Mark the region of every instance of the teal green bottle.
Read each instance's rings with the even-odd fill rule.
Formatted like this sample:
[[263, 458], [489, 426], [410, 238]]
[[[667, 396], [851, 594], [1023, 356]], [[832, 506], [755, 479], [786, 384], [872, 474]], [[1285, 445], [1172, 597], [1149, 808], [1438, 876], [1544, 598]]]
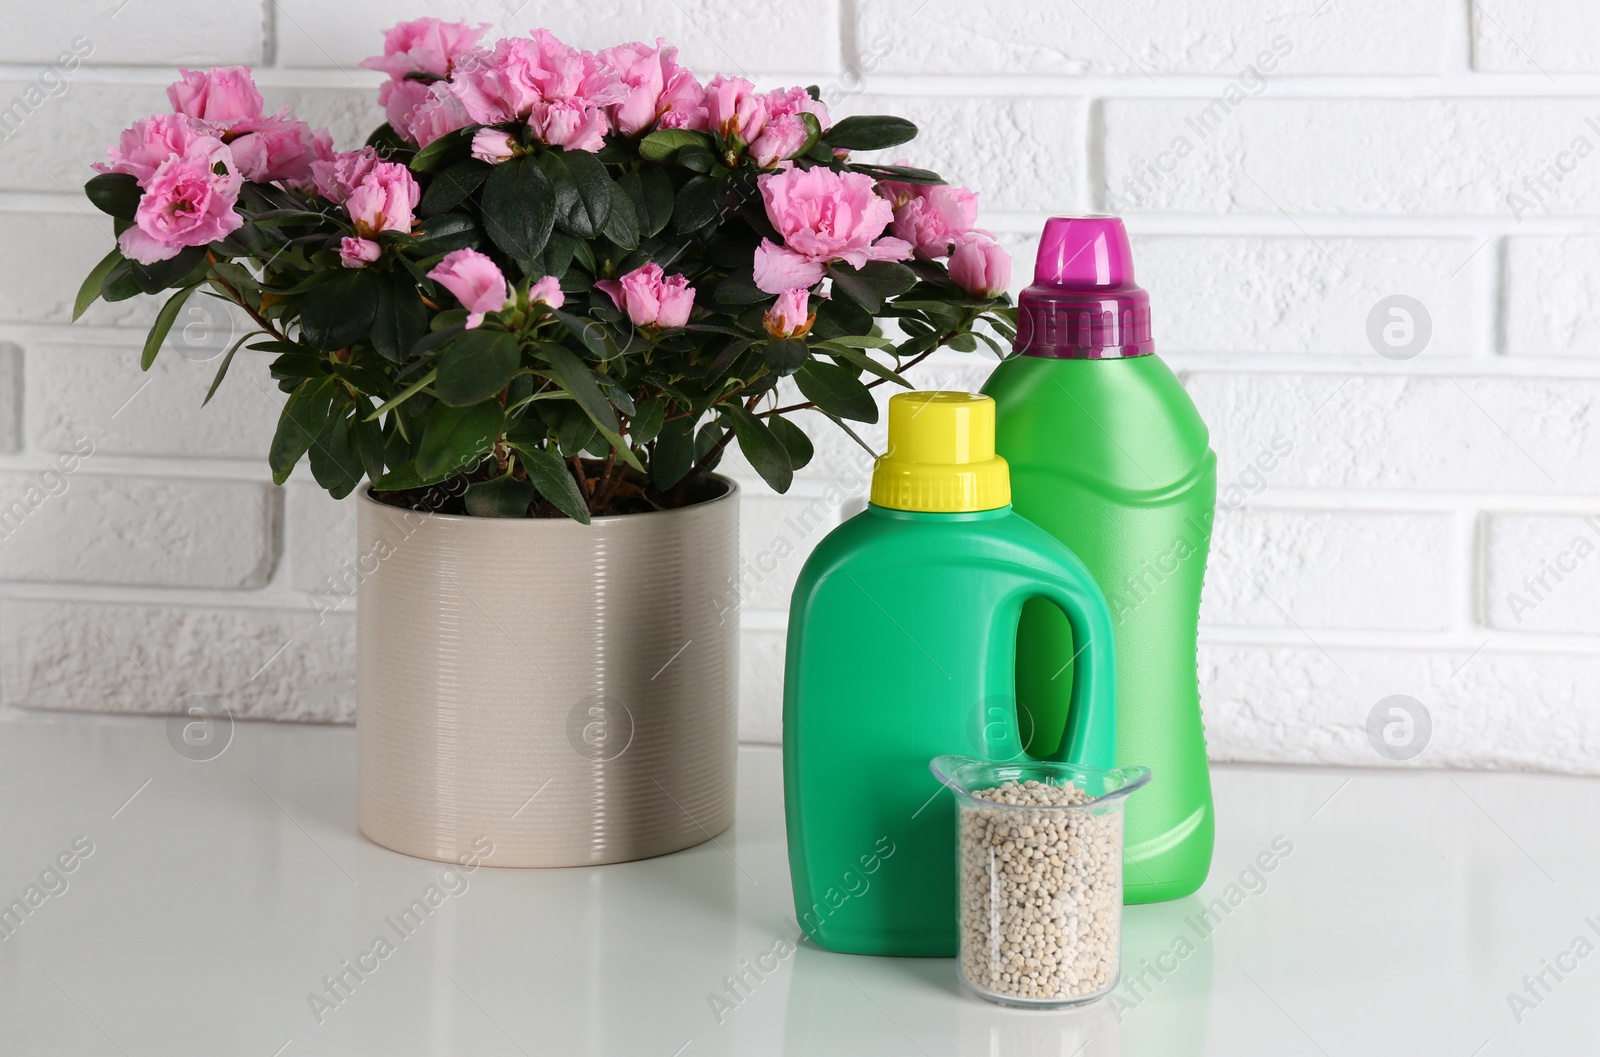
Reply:
[[[1196, 657], [1198, 611], [1215, 507], [1216, 471], [1206, 426], [1175, 374], [1152, 351], [1147, 293], [1134, 284], [1129, 247], [1121, 221], [1113, 217], [1051, 218], [1042, 235], [1034, 283], [1021, 295], [1015, 353], [999, 365], [983, 389], [997, 402], [997, 450], [1010, 463], [1015, 509], [1076, 553], [1094, 574], [1109, 602], [1117, 649], [1117, 766], [1147, 766], [1154, 778], [1128, 805], [1125, 820], [1125, 902], [1139, 903], [1178, 898], [1197, 890], [1208, 875], [1213, 849], [1213, 804], [1199, 702]], [[1018, 698], [1036, 728], [1032, 751], [1050, 753], [1076, 707], [1063, 680], [1083, 637], [1049, 606], [1029, 605], [1024, 610], [1018, 644]]]
[[784, 779], [788, 844], [797, 926], [817, 944], [832, 951], [895, 956], [953, 956], [958, 952], [954, 800], [928, 770], [932, 757], [954, 753], [1001, 761], [1019, 758], [1031, 732], [1019, 726], [1016, 702], [1016, 650], [1019, 615], [1030, 599], [1052, 607], [1088, 645], [1067, 681], [1071, 717], [1053, 745], [1054, 758], [1101, 768], [1111, 765], [1115, 747], [1114, 641], [1104, 598], [1088, 570], [1065, 547], [1012, 510], [1006, 462], [994, 454], [994, 401], [971, 393], [900, 393], [889, 401], [889, 449], [874, 468], [870, 506], [819, 542], [799, 575], [789, 616], [784, 702]]

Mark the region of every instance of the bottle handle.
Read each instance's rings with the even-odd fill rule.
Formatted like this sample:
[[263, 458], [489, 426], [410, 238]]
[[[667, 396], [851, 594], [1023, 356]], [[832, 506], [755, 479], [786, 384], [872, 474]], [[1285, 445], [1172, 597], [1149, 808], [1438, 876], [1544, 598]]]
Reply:
[[1043, 597], [1058, 607], [1068, 618], [1076, 651], [1072, 659], [1073, 677], [1067, 726], [1059, 748], [1047, 759], [1108, 770], [1116, 766], [1116, 676], [1114, 635], [1105, 596], [1086, 567], [1062, 569], [1067, 574], [1056, 580], [1042, 580], [1026, 589], [1026, 598]]

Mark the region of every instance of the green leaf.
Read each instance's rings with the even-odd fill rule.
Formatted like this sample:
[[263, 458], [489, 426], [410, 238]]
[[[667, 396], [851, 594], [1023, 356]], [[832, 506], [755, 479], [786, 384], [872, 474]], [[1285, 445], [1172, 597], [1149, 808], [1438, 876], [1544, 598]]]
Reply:
[[141, 370], [149, 371], [181, 308], [196, 287], [188, 286], [179, 290], [172, 295], [161, 308], [146, 338], [141, 357]]
[[765, 419], [769, 428], [788, 453], [792, 467], [797, 472], [812, 461], [814, 448], [810, 440], [800, 428], [791, 421], [781, 416], [772, 416]]
[[614, 195], [614, 200], [626, 196], [633, 208], [636, 222], [642, 237], [654, 236], [670, 222], [674, 201], [674, 191], [670, 178], [664, 170], [656, 167], [648, 167], [642, 170], [629, 171], [620, 175], [615, 183], [621, 194]]
[[870, 334], [854, 334], [835, 337], [823, 343], [823, 347], [832, 346], [840, 346], [858, 349], [880, 349], [891, 348], [895, 344], [893, 340], [880, 335]]
[[569, 269], [577, 247], [577, 240], [572, 236], [560, 231], [553, 231], [545, 249], [542, 264], [544, 274], [560, 279], [564, 277]]
[[364, 472], [361, 456], [354, 441], [351, 426], [351, 418], [345, 413], [348, 403], [341, 400], [341, 406], [328, 420], [316, 443], [309, 449], [309, 462], [314, 478], [334, 499], [341, 499], [350, 494], [360, 482]]
[[302, 338], [316, 350], [330, 351], [346, 347], [367, 337], [377, 313], [380, 282], [379, 274], [368, 269], [343, 269], [339, 275], [309, 292], [302, 301], [300, 320]]
[[469, 157], [452, 165], [435, 175], [420, 201], [418, 212], [422, 217], [430, 217], [447, 212], [459, 204], [488, 178], [492, 169], [491, 165], [476, 158]]
[[697, 145], [709, 149], [711, 141], [707, 134], [684, 129], [662, 129], [651, 133], [639, 141], [639, 153], [644, 160], [654, 162], [666, 162], [671, 160], [678, 150], [686, 146]]
[[793, 480], [793, 466], [787, 448], [763, 421], [738, 404], [732, 403], [719, 407], [720, 414], [730, 422], [741, 451], [752, 466], [775, 491], [786, 492]]
[[752, 271], [741, 268], [737, 268], [722, 279], [713, 290], [712, 299], [720, 304], [740, 306], [759, 303], [767, 300], [773, 296], [755, 285]]
[[591, 520], [587, 504], [567, 466], [557, 455], [546, 448], [530, 447], [518, 447], [518, 452], [532, 484], [543, 497], [576, 521], [588, 525]]
[[721, 445], [727, 430], [719, 421], [707, 421], [696, 431], [694, 444], [696, 468], [702, 472], [711, 472], [725, 455], [726, 447]]
[[423, 483], [433, 483], [473, 468], [492, 448], [503, 427], [504, 419], [503, 408], [493, 399], [467, 407], [454, 407], [440, 403], [427, 411], [420, 447], [416, 459], [417, 472]]
[[908, 183], [936, 185], [943, 185], [946, 181], [936, 173], [932, 171], [904, 165], [852, 164], [848, 166], [849, 171], [859, 172], [881, 180]]
[[120, 173], [103, 173], [90, 178], [85, 185], [85, 192], [91, 203], [103, 212], [113, 217], [124, 220], [133, 220], [143, 192], [132, 174]]
[[609, 328], [599, 321], [575, 315], [559, 310], [552, 310], [552, 315], [564, 325], [572, 336], [576, 338], [597, 357], [603, 361], [618, 355], [618, 349]]
[[425, 173], [441, 171], [469, 155], [472, 138], [481, 126], [474, 124], [445, 134], [417, 152], [409, 161], [408, 166], [414, 173]]
[[465, 506], [469, 514], [481, 517], [524, 517], [534, 496], [535, 488], [531, 481], [518, 479], [509, 475], [504, 475], [485, 481], [475, 482], [468, 486], [464, 495]]
[[101, 295], [105, 280], [109, 273], [124, 259], [119, 248], [114, 248], [93, 268], [81, 285], [75, 300], [72, 320], [76, 321]]
[[661, 429], [655, 442], [650, 467], [651, 478], [657, 490], [666, 491], [681, 481], [691, 470], [694, 462], [693, 417], [685, 416], [667, 421]]
[[832, 342], [823, 342], [814, 347], [825, 352], [837, 360], [842, 360], [909, 389], [914, 387], [906, 378], [857, 349], [838, 345]]
[[529, 155], [510, 160], [495, 167], [482, 188], [481, 203], [484, 225], [492, 241], [504, 251], [519, 260], [533, 260], [541, 254], [553, 230], [556, 214], [555, 192], [533, 156]]
[[562, 346], [546, 342], [539, 347], [539, 352], [549, 364], [558, 384], [573, 396], [593, 422], [602, 429], [615, 433], [619, 425], [613, 408], [602, 392], [594, 371], [569, 350]]
[[673, 231], [686, 234], [695, 232], [716, 220], [721, 210], [723, 199], [721, 186], [716, 180], [706, 176], [696, 176], [685, 183], [679, 190], [676, 196], [672, 220]]
[[884, 299], [895, 296], [916, 284], [916, 275], [911, 269], [897, 262], [887, 261], [869, 261], [859, 269], [840, 263], [831, 264], [826, 271], [834, 281], [833, 290], [843, 294], [869, 312], [876, 313], [881, 309]]
[[143, 293], [152, 294], [180, 285], [192, 285], [201, 281], [199, 277], [189, 278], [202, 265], [206, 250], [203, 246], [186, 247], [170, 258], [147, 265], [131, 261], [131, 272]]
[[375, 481], [383, 475], [385, 463], [385, 443], [380, 425], [374, 421], [369, 421], [360, 413], [368, 405], [364, 401], [357, 404], [357, 417], [351, 424], [350, 428], [358, 455], [366, 475], [370, 480]]
[[495, 396], [508, 384], [520, 364], [520, 350], [516, 336], [506, 331], [481, 328], [466, 333], [446, 348], [440, 358], [434, 389], [440, 400], [449, 405], [464, 406], [475, 404]]
[[844, 367], [815, 360], [811, 360], [796, 373], [795, 379], [803, 395], [824, 412], [843, 418], [874, 424], [878, 420], [879, 412], [870, 390], [850, 371]]
[[784, 338], [767, 341], [763, 351], [763, 357], [768, 366], [779, 376], [785, 376], [793, 373], [806, 363], [809, 357], [809, 351], [804, 340], [795, 338]]
[[597, 155], [591, 152], [550, 149], [539, 156], [539, 165], [554, 191], [555, 224], [563, 230], [580, 238], [592, 238], [603, 230], [611, 209], [612, 183]]
[[831, 147], [852, 150], [874, 150], [900, 145], [916, 137], [918, 130], [915, 124], [903, 118], [886, 115], [859, 115], [845, 118], [830, 128], [824, 137]]
[[710, 149], [695, 145], [690, 145], [680, 150], [676, 158], [677, 164], [692, 171], [700, 173], [709, 173], [719, 162], [718, 156]]
[[629, 424], [630, 439], [635, 444], [646, 444], [655, 439], [662, 427], [666, 413], [667, 401], [661, 397], [652, 397], [639, 404]]
[[414, 233], [415, 238], [409, 249], [408, 256], [414, 256], [421, 261], [463, 248], [476, 248], [480, 246], [483, 233], [473, 217], [464, 212], [449, 212], [432, 217], [422, 222], [422, 228]]
[[264, 333], [263, 331], [249, 331], [234, 342], [227, 350], [212, 381], [202, 402], [202, 407], [208, 404], [218, 389], [229, 368], [234, 357], [240, 347], [253, 336]]
[[281, 485], [289, 477], [298, 461], [308, 450], [322, 432], [326, 424], [336, 381], [330, 374], [300, 382], [291, 393], [281, 413], [277, 428], [269, 448], [269, 462], [274, 482]]
[[561, 453], [567, 456], [577, 455], [592, 447], [601, 435], [597, 427], [580, 408], [571, 407], [569, 413], [562, 418], [557, 429], [557, 440]]
[[416, 284], [408, 273], [397, 270], [379, 284], [376, 310], [369, 337], [372, 347], [384, 358], [394, 363], [404, 363], [413, 346], [427, 334], [428, 310], [421, 300]]
[[632, 250], [640, 244], [640, 224], [633, 200], [624, 191], [616, 190], [612, 195], [610, 212], [604, 224], [604, 235], [621, 250]]
[[143, 293], [133, 273], [134, 262], [124, 259], [116, 263], [105, 275], [101, 288], [101, 295], [107, 302], [115, 302], [125, 300]]

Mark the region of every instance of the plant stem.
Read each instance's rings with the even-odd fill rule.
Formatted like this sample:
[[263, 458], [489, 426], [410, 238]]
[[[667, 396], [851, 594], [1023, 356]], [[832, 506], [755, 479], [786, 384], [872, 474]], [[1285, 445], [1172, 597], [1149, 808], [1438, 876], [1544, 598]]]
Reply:
[[214, 267], [218, 262], [214, 254], [208, 250], [206, 254], [207, 262], [212, 266], [211, 279], [222, 287], [234, 302], [239, 305], [256, 324], [278, 341], [288, 341], [287, 337], [257, 311], [249, 305], [240, 292], [216, 271]]
[[607, 453], [603, 468], [602, 475], [595, 489], [595, 502], [591, 504], [591, 513], [597, 515], [602, 513], [611, 496], [616, 458], [616, 452], [614, 448]]
[[583, 469], [580, 455], [576, 454], [570, 458], [580, 490], [587, 502], [592, 500], [593, 494], [592, 489]]

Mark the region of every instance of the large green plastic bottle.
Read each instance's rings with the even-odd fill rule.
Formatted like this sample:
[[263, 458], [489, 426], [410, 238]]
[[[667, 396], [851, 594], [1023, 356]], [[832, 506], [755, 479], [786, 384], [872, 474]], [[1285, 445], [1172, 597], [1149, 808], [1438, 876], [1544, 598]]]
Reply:
[[994, 455], [994, 402], [985, 396], [938, 392], [898, 394], [889, 401], [889, 451], [875, 466], [870, 506], [819, 542], [800, 573], [790, 611], [784, 701], [784, 771], [788, 846], [798, 927], [817, 944], [833, 951], [898, 956], [953, 956], [958, 952], [954, 801], [929, 772], [929, 760], [949, 752], [1005, 761], [1021, 756], [1028, 732], [1017, 724], [1015, 651], [1021, 607], [1034, 598], [1054, 609], [1088, 646], [1065, 685], [1071, 714], [1065, 737], [1055, 737], [1054, 757], [1101, 768], [1111, 765], [1115, 747], [1114, 643], [1104, 598], [1088, 570], [1063, 545], [1012, 511], [1006, 462]]
[[[1213, 849], [1213, 804], [1198, 696], [1196, 654], [1198, 612], [1215, 504], [1215, 464], [1207, 428], [1175, 374], [1152, 352], [1147, 293], [1135, 285], [1126, 231], [1115, 217], [1051, 218], [1042, 235], [1034, 282], [1021, 296], [1015, 353], [999, 365], [983, 389], [997, 401], [997, 450], [1011, 465], [1015, 509], [1068, 546], [1093, 571], [1110, 604], [1118, 656], [1117, 765], [1150, 767], [1154, 779], [1126, 808], [1125, 902], [1140, 903], [1177, 898], [1196, 891], [1208, 875]], [[1048, 754], [1067, 724], [1073, 707], [1064, 668], [1080, 647], [1083, 637], [1049, 607], [1027, 606], [1018, 644], [1018, 697], [1036, 727], [1032, 751]]]

